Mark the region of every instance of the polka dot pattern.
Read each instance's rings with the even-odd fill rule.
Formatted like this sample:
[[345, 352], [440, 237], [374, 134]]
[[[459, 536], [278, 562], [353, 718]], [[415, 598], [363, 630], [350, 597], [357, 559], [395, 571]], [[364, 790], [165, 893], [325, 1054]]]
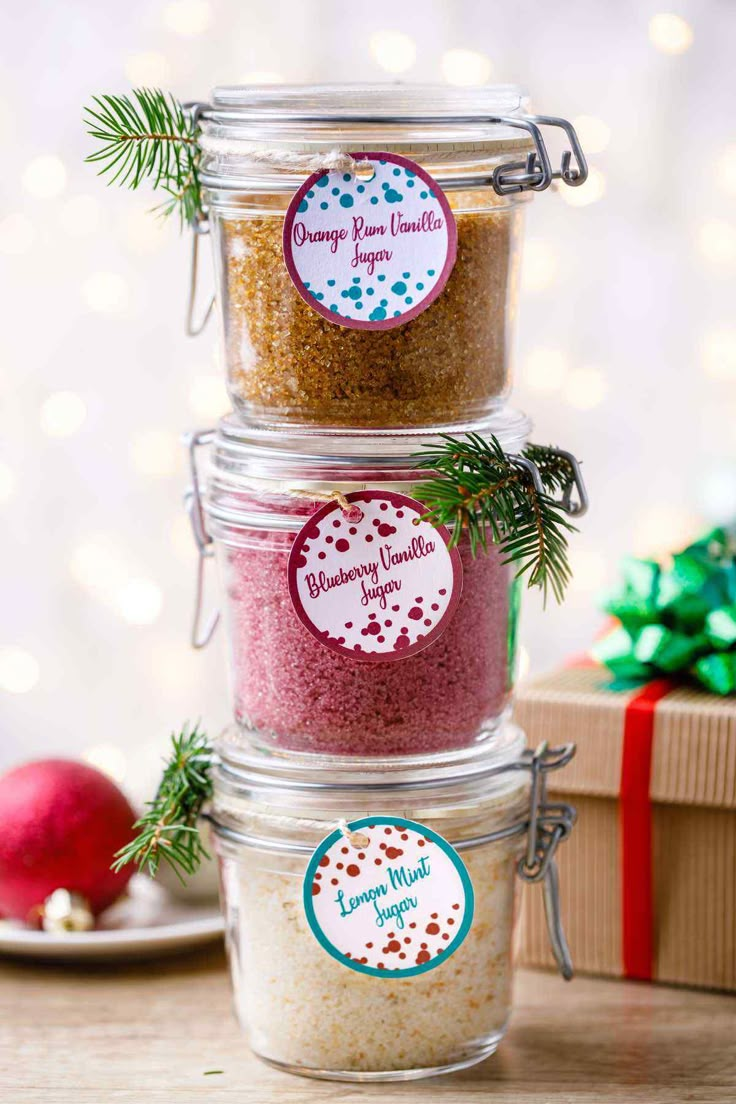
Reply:
[[421, 520], [426, 507], [410, 498], [387, 491], [365, 491], [349, 495], [351, 506], [359, 508], [360, 518], [346, 518], [338, 503], [331, 502], [315, 514], [295, 538], [289, 562], [289, 588], [297, 615], [313, 635], [327, 647], [358, 660], [402, 659], [429, 645], [444, 630], [454, 614], [462, 586], [462, 567], [458, 551], [448, 548], [449, 532]]
[[432, 302], [442, 290], [454, 263], [457, 239], [454, 218], [442, 191], [418, 165], [398, 156], [382, 154], [371, 160], [375, 173], [369, 181], [349, 173], [327, 172], [315, 173], [296, 194], [287, 213], [284, 230], [284, 253], [288, 271], [301, 297], [324, 317], [347, 327], [387, 329], [413, 318]]
[[375, 974], [419, 973], [438, 965], [459, 947], [471, 925], [473, 908], [473, 890], [462, 860], [443, 838], [414, 822], [384, 818], [354, 822], [351, 834], [334, 833], [316, 850], [305, 876], [304, 897], [309, 925], [326, 950], [352, 968]]

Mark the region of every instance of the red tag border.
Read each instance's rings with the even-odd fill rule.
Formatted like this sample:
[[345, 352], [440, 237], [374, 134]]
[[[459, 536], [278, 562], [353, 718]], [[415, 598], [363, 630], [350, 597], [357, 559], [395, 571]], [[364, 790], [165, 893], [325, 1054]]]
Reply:
[[[423, 650], [433, 643], [444, 633], [457, 609], [463, 591], [463, 567], [457, 547], [450, 547], [451, 534], [447, 527], [440, 525], [432, 528], [442, 539], [449, 552], [452, 568], [452, 592], [446, 609], [441, 619], [425, 637], [399, 652], [391, 651], [371, 653], [364, 653], [344, 648], [333, 642], [327, 643], [314, 625], [303, 606], [297, 584], [297, 561], [309, 527], [320, 522], [342, 508], [335, 500], [327, 503], [309, 517], [296, 535], [290, 551], [287, 571], [289, 593], [295, 613], [308, 632], [325, 648], [344, 657], [360, 662], [393, 662], [407, 658]], [[370, 502], [378, 499], [398, 505], [403, 509], [412, 510], [420, 517], [426, 512], [426, 506], [408, 496], [384, 490], [365, 490], [347, 493], [343, 498], [350, 503]]]
[[400, 317], [374, 321], [343, 318], [320, 303], [306, 289], [294, 262], [291, 241], [292, 228], [302, 199], [318, 180], [332, 170], [326, 169], [318, 170], [309, 176], [296, 192], [290, 201], [284, 222], [283, 235], [283, 256], [291, 280], [300, 297], [313, 310], [332, 324], [351, 329], [368, 330], [390, 330], [410, 321], [425, 311], [443, 291], [455, 263], [457, 251], [457, 229], [455, 219], [444, 191], [432, 177], [417, 163], [400, 155], [391, 153], [358, 151], [349, 154], [355, 161], [368, 160], [386, 161], [409, 169], [433, 191], [446, 219], [448, 241], [446, 259], [437, 282], [427, 296]]

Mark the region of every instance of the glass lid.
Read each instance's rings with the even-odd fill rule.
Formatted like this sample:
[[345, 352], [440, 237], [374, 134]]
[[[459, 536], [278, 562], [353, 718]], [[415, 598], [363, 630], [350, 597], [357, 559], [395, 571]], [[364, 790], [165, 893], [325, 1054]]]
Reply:
[[218, 781], [231, 791], [276, 788], [283, 788], [306, 792], [316, 790], [381, 792], [396, 789], [443, 789], [460, 783], [464, 785], [523, 769], [525, 742], [523, 730], [508, 721], [493, 736], [470, 747], [450, 752], [409, 756], [340, 756], [288, 751], [255, 746], [236, 725], [226, 729], [214, 745], [218, 760]]
[[[336, 431], [296, 436], [273, 430], [261, 430], [246, 426], [232, 413], [220, 421], [217, 429], [189, 436], [190, 451], [202, 445], [210, 446], [204, 471], [206, 488], [202, 503], [212, 533], [223, 536], [218, 527], [221, 522], [226, 528], [257, 527], [297, 530], [304, 524], [304, 514], [313, 511], [325, 494], [346, 494], [364, 489], [404, 489], [429, 475], [432, 469], [421, 454], [444, 444], [442, 437], [415, 430], [397, 434], [370, 432], [355, 436]], [[529, 419], [518, 411], [506, 409], [485, 421], [466, 427], [484, 437], [495, 436], [506, 453], [516, 453], [524, 449], [531, 426]], [[199, 478], [192, 454], [192, 475], [199, 496]], [[279, 498], [284, 500], [278, 510], [271, 509]]]
[[[410, 429], [394, 431], [360, 430], [352, 431], [324, 428], [293, 434], [280, 430], [261, 429], [249, 426], [232, 413], [222, 418], [212, 437], [212, 454], [214, 466], [234, 471], [239, 465], [245, 471], [254, 464], [269, 466], [276, 470], [281, 466], [322, 468], [327, 461], [331, 469], [402, 468], [417, 469], [418, 455], [423, 449], [440, 447], [444, 436], [426, 429]], [[485, 438], [496, 437], [504, 451], [514, 453], [523, 449], [533, 425], [526, 415], [514, 408], [504, 408], [482, 421], [453, 427], [451, 436], [462, 438], [466, 433], [473, 432]]]
[[[238, 175], [232, 159], [256, 163], [262, 176], [269, 166], [276, 181], [278, 171], [296, 176], [305, 169], [316, 171], [311, 161], [305, 167], [304, 158], [327, 152], [393, 151], [416, 157], [426, 167], [432, 165], [441, 187], [466, 187], [488, 182], [499, 195], [545, 190], [555, 178], [575, 187], [584, 182], [587, 175], [586, 161], [572, 125], [562, 118], [530, 115], [530, 102], [522, 87], [511, 84], [462, 87], [436, 84], [405, 84], [399, 82], [374, 84], [218, 86], [213, 90], [211, 103], [190, 104], [200, 126], [199, 143], [206, 156], [200, 179], [207, 188], [241, 188], [253, 183], [248, 173]], [[553, 167], [541, 127], [561, 129], [570, 148], [563, 151], [559, 168]]]
[[212, 92], [212, 104], [203, 112], [205, 119], [224, 116], [257, 119], [309, 120], [323, 122], [336, 119], [395, 122], [399, 118], [424, 123], [434, 118], [465, 117], [470, 121], [491, 117], [524, 114], [529, 108], [528, 98], [519, 86], [507, 84], [463, 88], [437, 84], [386, 83], [304, 85], [218, 86]]
[[439, 146], [446, 152], [474, 149], [474, 144], [488, 155], [490, 147], [526, 147], [531, 144], [526, 119], [530, 104], [522, 89], [514, 85], [495, 85], [461, 88], [451, 86], [391, 83], [375, 84], [344, 84], [316, 85], [221, 86], [214, 89], [211, 103], [198, 106], [202, 130], [200, 142], [206, 152], [246, 152], [250, 144], [287, 144], [290, 148], [333, 147], [357, 149], [424, 149], [426, 154]]

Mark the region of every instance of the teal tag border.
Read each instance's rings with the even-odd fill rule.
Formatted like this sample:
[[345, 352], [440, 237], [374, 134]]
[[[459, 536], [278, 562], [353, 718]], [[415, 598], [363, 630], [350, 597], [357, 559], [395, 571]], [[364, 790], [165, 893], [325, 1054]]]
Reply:
[[322, 857], [334, 844], [345, 837], [338, 827], [319, 844], [312, 856], [305, 872], [303, 883], [303, 905], [310, 929], [324, 950], [333, 958], [350, 969], [370, 976], [391, 979], [413, 976], [428, 972], [441, 965], [457, 950], [467, 936], [473, 921], [475, 900], [473, 886], [465, 864], [457, 851], [439, 834], [417, 822], [396, 817], [382, 816], [369, 816], [348, 823], [348, 829], [353, 832], [370, 825], [386, 825], [409, 829], [433, 841], [450, 859], [460, 876], [465, 896], [465, 908], [462, 924], [442, 955], [433, 957], [426, 963], [396, 970], [381, 970], [358, 962], [342, 954], [325, 936], [316, 919], [312, 895], [312, 883]]

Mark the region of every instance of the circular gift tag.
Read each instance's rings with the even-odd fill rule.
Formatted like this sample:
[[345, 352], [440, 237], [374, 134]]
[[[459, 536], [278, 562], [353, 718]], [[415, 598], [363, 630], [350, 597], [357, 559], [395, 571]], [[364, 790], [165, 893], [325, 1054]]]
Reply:
[[293, 542], [288, 565], [288, 587], [297, 615], [308, 630], [327, 648], [359, 660], [376, 661], [403, 659], [428, 646], [444, 631], [454, 613], [462, 591], [462, 565], [457, 548], [449, 548], [450, 534], [445, 526], [436, 527], [421, 519], [427, 508], [412, 498], [389, 491], [370, 490], [349, 493], [346, 498], [353, 508], [347, 516], [337, 501], [328, 503], [309, 518]]
[[414, 162], [397, 155], [378, 152], [351, 155], [361, 164], [358, 173], [319, 171], [310, 176], [292, 198], [285, 219], [283, 243], [285, 261], [292, 280], [301, 297], [324, 318], [350, 328], [386, 330], [415, 318], [441, 293], [455, 262], [457, 238], [455, 220], [446, 197], [433, 178]]
[[310, 861], [304, 878], [303, 899], [308, 923], [317, 940], [330, 955], [353, 970], [379, 977], [411, 976], [431, 970], [447, 959], [463, 942], [472, 924], [474, 901], [472, 884], [465, 866], [455, 849], [442, 837], [419, 823], [395, 817], [378, 816], [359, 819], [337, 829], [318, 846]]

